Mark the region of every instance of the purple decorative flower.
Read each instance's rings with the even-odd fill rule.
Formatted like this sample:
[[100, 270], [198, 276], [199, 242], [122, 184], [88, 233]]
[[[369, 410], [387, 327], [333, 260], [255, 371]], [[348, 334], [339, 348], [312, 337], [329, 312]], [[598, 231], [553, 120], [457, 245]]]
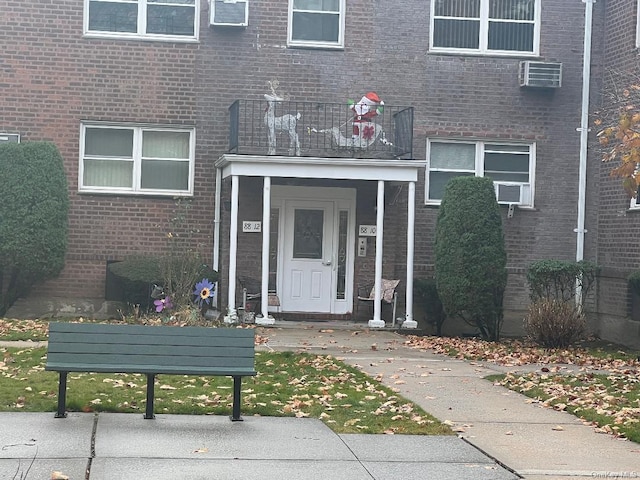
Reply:
[[196, 297], [193, 302], [197, 302], [201, 306], [203, 302], [209, 304], [210, 304], [215, 288], [214, 284], [205, 278], [196, 284], [193, 294]]
[[168, 297], [166, 297], [162, 299], [158, 299], [154, 301], [154, 305], [156, 306], [156, 312], [162, 312], [163, 310], [167, 310], [172, 308], [173, 306], [170, 297], [166, 296]]

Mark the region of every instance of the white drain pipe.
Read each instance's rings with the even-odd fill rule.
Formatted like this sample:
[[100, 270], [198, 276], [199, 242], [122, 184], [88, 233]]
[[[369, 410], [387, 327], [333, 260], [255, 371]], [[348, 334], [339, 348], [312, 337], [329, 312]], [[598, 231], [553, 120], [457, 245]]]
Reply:
[[[584, 257], [585, 226], [586, 192], [587, 154], [589, 128], [588, 123], [590, 88], [592, 21], [593, 6], [597, 0], [582, 0], [585, 5], [585, 27], [583, 61], [583, 79], [582, 90], [581, 123], [580, 128], [576, 129], [580, 132], [579, 192], [578, 204], [577, 227], [574, 231], [577, 233], [576, 250], [576, 261], [582, 261]], [[580, 280], [577, 278], [576, 289], [576, 305], [582, 305], [582, 288]]]

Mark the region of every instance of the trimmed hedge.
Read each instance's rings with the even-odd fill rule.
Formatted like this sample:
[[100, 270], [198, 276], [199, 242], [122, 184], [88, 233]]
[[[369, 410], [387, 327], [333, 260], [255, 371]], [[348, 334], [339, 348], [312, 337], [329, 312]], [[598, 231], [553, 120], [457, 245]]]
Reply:
[[0, 315], [4, 315], [16, 299], [29, 293], [34, 285], [59, 275], [64, 266], [67, 245], [69, 205], [67, 183], [62, 158], [55, 144], [47, 142], [32, 142], [28, 143], [0, 145], [0, 177], [2, 184], [0, 191]]
[[459, 316], [472, 326], [477, 327], [483, 338], [494, 341], [499, 339], [503, 318], [503, 298], [507, 280], [506, 263], [506, 254], [500, 209], [495, 197], [495, 192], [492, 180], [486, 177], [455, 177], [447, 183], [437, 218], [435, 252], [435, 269], [438, 293], [447, 316]]
[[527, 273], [527, 280], [531, 289], [531, 298], [534, 302], [540, 299], [553, 299], [563, 302], [569, 302], [575, 298], [576, 290], [576, 280], [578, 279], [582, 287], [582, 302], [583, 306], [589, 291], [593, 286], [600, 269], [597, 265], [587, 261], [540, 260], [532, 263], [529, 267]]

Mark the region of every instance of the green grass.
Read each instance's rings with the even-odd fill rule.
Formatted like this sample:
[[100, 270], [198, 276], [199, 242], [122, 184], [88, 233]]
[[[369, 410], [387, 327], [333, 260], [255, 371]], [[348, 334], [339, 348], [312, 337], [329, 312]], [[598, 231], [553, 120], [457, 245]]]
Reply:
[[600, 432], [622, 436], [640, 444], [640, 377], [632, 372], [624, 370], [616, 373], [606, 374], [582, 373], [577, 375], [561, 374], [542, 375], [535, 373], [520, 375], [512, 373], [487, 377], [487, 379], [542, 402], [546, 405], [557, 410], [567, 411], [597, 426]]
[[[291, 416], [319, 418], [337, 433], [385, 433], [439, 435], [452, 433], [450, 429], [415, 405], [360, 371], [341, 362], [332, 357], [293, 353], [256, 352], [256, 364], [257, 376], [243, 378], [242, 415]], [[0, 411], [56, 411], [58, 373], [44, 371], [46, 348], [0, 349], [4, 359], [0, 364]], [[138, 374], [111, 374], [69, 373], [67, 394], [67, 411], [143, 412], [145, 407], [146, 387], [146, 376]], [[155, 413], [172, 414], [200, 414], [229, 415], [233, 398], [231, 378], [189, 376], [159, 375], [156, 379]]]

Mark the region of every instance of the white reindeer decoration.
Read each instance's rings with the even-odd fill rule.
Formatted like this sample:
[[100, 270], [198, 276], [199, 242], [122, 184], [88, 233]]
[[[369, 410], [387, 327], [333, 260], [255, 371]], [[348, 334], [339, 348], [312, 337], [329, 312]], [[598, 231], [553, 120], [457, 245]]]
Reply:
[[276, 155], [276, 132], [287, 132], [290, 140], [289, 153], [290, 156], [294, 155], [301, 156], [299, 140], [297, 132], [297, 121], [302, 117], [299, 112], [295, 115], [287, 114], [277, 117], [275, 115], [276, 102], [284, 101], [284, 99], [278, 96], [275, 91], [277, 87], [277, 81], [272, 82], [268, 82], [271, 88], [272, 94], [265, 94], [264, 97], [267, 100], [268, 106], [265, 113], [264, 122], [267, 128], [268, 144], [268, 155]]

